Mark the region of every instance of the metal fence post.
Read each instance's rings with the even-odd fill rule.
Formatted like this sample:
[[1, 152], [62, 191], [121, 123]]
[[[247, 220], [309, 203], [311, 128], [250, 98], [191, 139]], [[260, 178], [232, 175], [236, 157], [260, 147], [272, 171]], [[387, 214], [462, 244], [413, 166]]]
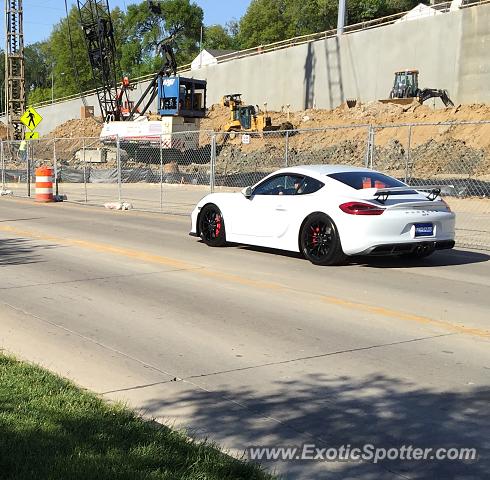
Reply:
[[117, 169], [118, 191], [118, 199], [120, 202], [122, 197], [121, 193], [122, 187], [121, 183], [122, 179], [121, 170], [121, 165], [120, 144], [120, 139], [119, 135], [117, 135], [116, 140], [116, 153]]
[[210, 178], [210, 193], [214, 193], [215, 187], [215, 183], [216, 161], [216, 133], [212, 133], [211, 144], [211, 156], [210, 161], [211, 159]]
[[26, 155], [25, 159], [26, 163], [26, 171], [27, 191], [27, 196], [30, 197], [31, 195], [31, 185], [30, 158], [30, 142], [27, 142], [26, 149]]
[[408, 138], [407, 153], [405, 157], [406, 164], [405, 167], [405, 183], [407, 183], [409, 175], [409, 169], [411, 153], [411, 149], [412, 129], [412, 125], [409, 125]]
[[88, 201], [87, 180], [87, 175], [86, 154], [86, 149], [85, 138], [83, 138], [82, 141], [83, 161], [83, 172], [84, 188], [85, 202], [87, 205]]
[[372, 133], [371, 152], [371, 167], [369, 168], [374, 168], [375, 166], [375, 162], [374, 164], [376, 152], [375, 147], [376, 135], [376, 131], [374, 127], [373, 126]]
[[58, 196], [59, 194], [58, 175], [57, 161], [56, 152], [56, 139], [53, 139], [53, 165], [54, 169], [55, 189], [55, 195]]
[[288, 167], [289, 165], [289, 130], [286, 130], [285, 145], [285, 167]]
[[368, 133], [366, 141], [366, 154], [364, 160], [364, 165], [367, 169], [369, 165], [369, 157], [371, 150], [371, 126], [369, 126], [368, 129]]
[[366, 150], [365, 161], [365, 167], [368, 168], [370, 164], [371, 163], [372, 163], [371, 159], [372, 151], [372, 133], [373, 127], [369, 125], [368, 129], [367, 138]]
[[5, 170], [5, 165], [4, 146], [4, 141], [1, 141], [0, 144], [1, 165], [2, 174], [2, 190], [5, 190], [6, 186], [5, 177], [6, 173]]
[[160, 144], [159, 142], [160, 154], [160, 210], [163, 211], [163, 146], [162, 135], [160, 135]]

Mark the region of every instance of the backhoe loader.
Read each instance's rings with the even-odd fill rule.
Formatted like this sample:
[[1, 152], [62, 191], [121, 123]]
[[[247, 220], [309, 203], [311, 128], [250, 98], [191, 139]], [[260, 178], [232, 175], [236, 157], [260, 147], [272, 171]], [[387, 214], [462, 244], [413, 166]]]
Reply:
[[430, 88], [420, 89], [418, 83], [419, 70], [406, 70], [395, 72], [395, 77], [394, 84], [388, 99], [380, 101], [386, 103], [407, 104], [411, 103], [416, 98], [421, 104], [431, 98], [440, 98], [446, 107], [454, 107], [454, 104], [449, 97], [447, 90]]

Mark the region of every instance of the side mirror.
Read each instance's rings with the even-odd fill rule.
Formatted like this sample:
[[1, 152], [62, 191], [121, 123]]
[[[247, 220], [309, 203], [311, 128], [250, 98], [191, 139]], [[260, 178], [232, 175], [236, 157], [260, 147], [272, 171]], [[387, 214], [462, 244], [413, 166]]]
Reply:
[[249, 186], [242, 189], [241, 193], [245, 196], [245, 198], [249, 199], [252, 195], [252, 188], [253, 187]]

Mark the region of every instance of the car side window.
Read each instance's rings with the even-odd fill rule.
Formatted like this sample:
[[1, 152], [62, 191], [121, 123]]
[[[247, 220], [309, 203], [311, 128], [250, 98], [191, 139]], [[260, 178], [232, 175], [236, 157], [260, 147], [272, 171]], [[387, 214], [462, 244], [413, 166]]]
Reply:
[[302, 195], [314, 193], [322, 188], [325, 184], [319, 180], [309, 177], [304, 177], [302, 183], [296, 191], [296, 195]]
[[302, 184], [303, 177], [289, 174], [287, 175], [279, 175], [271, 178], [263, 182], [256, 187], [253, 192], [254, 195], [294, 195], [297, 190], [297, 186]]

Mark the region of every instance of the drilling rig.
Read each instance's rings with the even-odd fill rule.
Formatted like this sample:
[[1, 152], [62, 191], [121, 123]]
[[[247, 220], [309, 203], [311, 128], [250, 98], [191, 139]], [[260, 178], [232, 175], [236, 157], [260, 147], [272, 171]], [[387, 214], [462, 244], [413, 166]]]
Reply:
[[120, 88], [117, 79], [117, 70], [116, 51], [114, 35], [114, 29], [107, 0], [77, 0], [78, 11], [81, 25], [84, 35], [89, 61], [92, 71], [93, 79], [101, 113], [104, 121], [114, 120], [118, 121], [123, 119], [122, 111], [123, 97], [127, 99], [129, 82], [123, 81]]
[[25, 71], [24, 48], [23, 21], [23, 9], [22, 0], [5, 0], [6, 24], [6, 43], [5, 66], [5, 108], [6, 122], [9, 134], [9, 139], [14, 140], [24, 140], [24, 126], [20, 120], [25, 110]]
[[[77, 0], [78, 11], [87, 49], [100, 108], [104, 123], [100, 139], [109, 143], [116, 137], [123, 138], [125, 142], [146, 140], [151, 143], [163, 143], [166, 148], [197, 148], [197, 134], [176, 139], [172, 134], [178, 132], [198, 131], [200, 126], [200, 119], [206, 115], [206, 81], [177, 76], [177, 66], [173, 49], [175, 38], [181, 33], [178, 28], [169, 37], [160, 42], [157, 53], [161, 54], [164, 62], [160, 70], [150, 81], [146, 89], [137, 101], [130, 101], [128, 92], [134, 88], [125, 80], [119, 85], [117, 78], [117, 55], [114, 37], [114, 30], [110, 14], [108, 0]], [[151, 13], [158, 14], [158, 3], [148, 2]], [[151, 115], [149, 109], [155, 106]]]

